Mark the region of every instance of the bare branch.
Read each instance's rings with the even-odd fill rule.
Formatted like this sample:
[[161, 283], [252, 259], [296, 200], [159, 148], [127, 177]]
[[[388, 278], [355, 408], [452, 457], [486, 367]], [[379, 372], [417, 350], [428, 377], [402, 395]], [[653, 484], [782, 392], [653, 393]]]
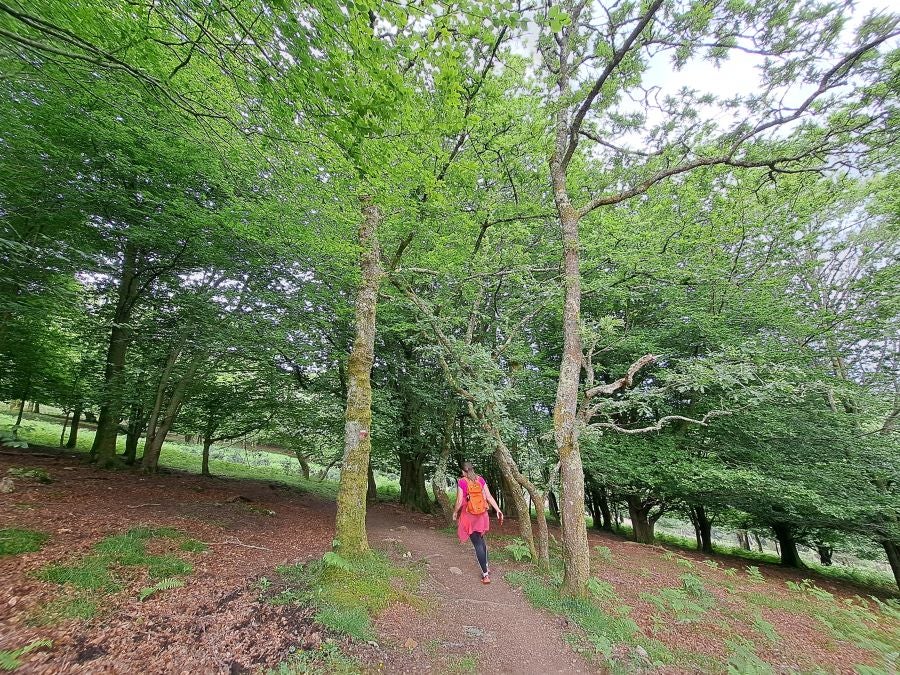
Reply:
[[651, 432], [660, 430], [668, 424], [674, 421], [682, 421], [695, 424], [706, 427], [709, 426], [708, 421], [715, 417], [731, 415], [731, 411], [719, 410], [713, 410], [700, 419], [691, 418], [679, 415], [671, 415], [662, 417], [654, 424], [646, 427], [638, 428], [626, 428], [610, 422], [596, 423], [587, 426], [591, 429], [611, 429], [621, 434], [633, 435]]
[[624, 376], [609, 384], [600, 385], [592, 387], [585, 392], [585, 397], [589, 400], [600, 394], [605, 395], [610, 395], [621, 389], [631, 387], [635, 376], [639, 371], [647, 365], [656, 361], [657, 356], [650, 354], [646, 354], [630, 366]]

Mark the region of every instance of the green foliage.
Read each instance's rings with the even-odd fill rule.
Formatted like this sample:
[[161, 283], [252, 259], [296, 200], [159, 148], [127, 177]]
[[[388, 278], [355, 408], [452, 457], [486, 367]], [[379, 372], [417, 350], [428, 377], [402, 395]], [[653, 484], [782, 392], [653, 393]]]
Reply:
[[[643, 637], [634, 621], [621, 613], [617, 616], [604, 611], [593, 602], [585, 599], [564, 597], [559, 594], [558, 586], [531, 572], [511, 572], [506, 574], [507, 581], [512, 585], [522, 588], [524, 594], [534, 606], [566, 617], [578, 627], [579, 631], [576, 638], [590, 646], [593, 651], [600, 655], [609, 663], [614, 664], [612, 652], [615, 646], [621, 644], [642, 646], [648, 653], [654, 665], [672, 664], [673, 656], [661, 643]], [[608, 595], [604, 590], [601, 595]]]
[[610, 548], [602, 545], [598, 545], [593, 547], [593, 549], [597, 555], [600, 560], [606, 563], [611, 563], [613, 559], [612, 553]]
[[362, 671], [357, 663], [350, 657], [342, 653], [339, 644], [326, 642], [310, 650], [305, 650], [294, 653], [291, 657], [281, 663], [274, 669], [267, 671], [267, 675], [354, 675]]
[[167, 579], [174, 576], [189, 575], [193, 570], [193, 566], [173, 555], [154, 555], [147, 553], [146, 541], [153, 537], [181, 539], [184, 535], [179, 530], [166, 527], [157, 528], [139, 527], [130, 530], [125, 534], [106, 537], [93, 546], [94, 553], [69, 564], [55, 564], [47, 566], [37, 573], [38, 578], [57, 584], [68, 584], [84, 590], [99, 590], [111, 594], [121, 588], [121, 584], [110, 575], [110, 568], [116, 566], [146, 566], [151, 579]]
[[759, 658], [753, 649], [752, 645], [744, 641], [734, 641], [729, 644], [730, 650], [730, 654], [727, 666], [728, 675], [773, 675], [774, 671], [767, 663]]
[[760, 571], [758, 566], [747, 566], [746, 569], [747, 576], [752, 580], [758, 583], [764, 582], [765, 578]]
[[671, 614], [678, 623], [695, 623], [700, 621], [703, 617], [715, 604], [715, 598], [708, 591], [700, 578], [690, 574], [686, 574], [681, 577], [683, 587], [662, 589], [656, 593], [641, 593], [640, 597], [654, 606], [659, 612]]
[[163, 579], [153, 586], [142, 588], [139, 594], [139, 598], [141, 602], [146, 600], [153, 595], [159, 592], [179, 588], [184, 586], [184, 581], [172, 577]]
[[32, 616], [28, 620], [29, 624], [38, 626], [53, 625], [69, 620], [86, 621], [94, 617], [99, 610], [98, 602], [90, 597], [76, 595], [72, 597], [62, 597], [45, 604]]
[[512, 542], [504, 546], [502, 550], [506, 552], [517, 562], [531, 559], [531, 553], [530, 549], [523, 539], [519, 538], [515, 538]]
[[187, 538], [179, 544], [179, 550], [187, 552], [199, 553], [207, 551], [210, 547], [205, 543], [195, 539]]
[[461, 675], [466, 674], [474, 674], [478, 672], [478, 662], [476, 656], [466, 656], [462, 657], [449, 658], [447, 661], [447, 672], [449, 673]]
[[39, 467], [35, 468], [15, 467], [7, 469], [7, 474], [14, 478], [18, 478], [31, 479], [43, 484], [49, 484], [53, 482], [53, 480], [48, 472], [44, 469]]
[[777, 643], [781, 641], [781, 637], [777, 632], [772, 624], [764, 619], [760, 613], [756, 612], [753, 616], [753, 626], [757, 631], [768, 639], [772, 643]]
[[20, 667], [22, 664], [21, 658], [29, 653], [38, 649], [52, 647], [52, 641], [48, 639], [37, 639], [23, 647], [12, 650], [0, 650], [0, 670], [13, 671]]
[[13, 555], [30, 552], [39, 551], [50, 536], [42, 532], [31, 530], [15, 528], [9, 528], [7, 529], [0, 529], [0, 556], [9, 555]]
[[371, 620], [393, 602], [420, 603], [415, 593], [421, 578], [421, 571], [395, 567], [385, 555], [375, 552], [349, 560], [331, 551], [325, 554], [321, 560], [305, 564], [279, 567], [275, 569], [280, 580], [278, 584], [267, 584], [267, 589], [262, 589], [264, 598], [273, 604], [310, 603], [316, 608], [316, 621], [334, 632], [350, 635], [357, 639], [374, 639]]

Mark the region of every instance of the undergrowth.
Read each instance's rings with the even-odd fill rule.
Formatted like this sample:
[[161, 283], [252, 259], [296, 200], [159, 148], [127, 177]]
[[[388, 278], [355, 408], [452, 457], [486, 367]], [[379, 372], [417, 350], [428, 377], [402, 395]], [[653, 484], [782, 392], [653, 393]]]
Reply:
[[[38, 571], [37, 577], [42, 580], [63, 585], [69, 585], [79, 589], [104, 593], [113, 593], [121, 590], [123, 583], [111, 570], [117, 567], [147, 567], [149, 578], [157, 580], [168, 580], [173, 577], [189, 575], [193, 570], [193, 565], [174, 555], [154, 555], [147, 552], [147, 541], [153, 538], [183, 539], [186, 535], [173, 528], [151, 528], [142, 526], [130, 530], [125, 534], [106, 537], [93, 546], [93, 553], [68, 563], [52, 564]], [[165, 589], [157, 588], [154, 592]]]
[[326, 628], [336, 633], [349, 635], [357, 640], [372, 640], [375, 636], [371, 620], [394, 602], [402, 602], [420, 607], [423, 601], [415, 594], [422, 577], [422, 570], [396, 567], [384, 554], [375, 552], [353, 559], [344, 558], [333, 552], [328, 552], [319, 560], [308, 563], [275, 568], [281, 584], [271, 584], [268, 579], [258, 582], [257, 586], [266, 600], [274, 604], [302, 603], [311, 605], [316, 608], [315, 620]]
[[328, 675], [332, 674], [347, 675], [360, 673], [361, 669], [353, 659], [342, 653], [337, 643], [323, 643], [314, 649], [297, 652], [281, 663], [274, 669], [268, 671], [268, 675]]
[[[506, 580], [512, 585], [520, 588], [531, 603], [535, 606], [566, 617], [580, 629], [569, 638], [578, 648], [590, 650], [596, 657], [601, 657], [614, 672], [624, 669], [624, 673], [642, 667], [659, 667], [675, 663], [675, 656], [659, 641], [644, 636], [637, 625], [628, 615], [630, 608], [621, 604], [608, 613], [598, 602], [588, 599], [564, 597], [559, 593], [559, 582], [555, 579], [549, 579], [528, 571], [506, 573]], [[616, 598], [607, 583], [596, 580], [591, 586], [592, 593], [601, 598], [612, 600]], [[641, 656], [641, 650], [629, 651], [631, 661], [622, 662], [614, 658], [613, 651], [617, 645], [640, 647], [646, 657]]]
[[9, 555], [15, 555], [28, 552], [34, 552], [40, 550], [49, 537], [46, 533], [32, 530], [16, 528], [10, 528], [6, 529], [0, 529], [0, 556]]

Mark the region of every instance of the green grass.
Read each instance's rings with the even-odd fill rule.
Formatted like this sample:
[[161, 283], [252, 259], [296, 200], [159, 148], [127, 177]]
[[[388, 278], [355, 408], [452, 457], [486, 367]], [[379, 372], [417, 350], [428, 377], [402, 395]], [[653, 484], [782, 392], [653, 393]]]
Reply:
[[42, 580], [62, 585], [69, 585], [79, 589], [113, 594], [122, 588], [122, 582], [113, 576], [110, 569], [117, 567], [147, 567], [150, 578], [163, 580], [190, 574], [194, 566], [174, 555], [154, 555], [147, 552], [147, 541], [152, 538], [182, 539], [184, 534], [172, 528], [159, 528], [137, 527], [124, 534], [109, 536], [94, 544], [92, 553], [67, 564], [52, 564], [37, 572], [37, 577]]
[[663, 644], [642, 634], [637, 624], [627, 616], [628, 607], [622, 605], [612, 612], [605, 611], [597, 602], [587, 599], [560, 596], [558, 582], [527, 571], [506, 573], [506, 579], [511, 585], [522, 588], [524, 595], [534, 606], [568, 618], [579, 628], [578, 632], [569, 636], [570, 641], [579, 646], [586, 647], [605, 660], [607, 666], [613, 670], [625, 672], [641, 664], [620, 663], [613, 660], [613, 648], [619, 645], [641, 646], [647, 653], [652, 665], [658, 667], [674, 663], [675, 657]]
[[0, 529], [0, 556], [22, 554], [20, 553], [34, 552], [39, 551], [50, 536], [45, 533], [32, 530], [16, 528], [9, 528], [7, 529]]
[[[226, 478], [258, 480], [278, 483], [332, 500], [336, 498], [338, 483], [332, 480], [305, 479], [298, 473], [299, 465], [295, 458], [289, 455], [261, 450], [255, 451], [244, 451], [238, 448], [214, 448], [213, 455], [210, 459], [210, 470], [213, 475]], [[202, 446], [174, 441], [168, 441], [164, 444], [160, 460], [160, 468], [198, 474], [201, 470]], [[61, 425], [57, 422], [41, 418], [33, 418], [23, 423], [18, 436], [32, 445], [58, 447]], [[399, 494], [399, 482], [375, 472], [379, 501], [396, 501]], [[92, 429], [82, 428], [79, 433], [76, 451], [87, 455], [96, 433]], [[13, 422], [15, 418], [7, 413], [0, 412], [0, 425]], [[124, 436], [119, 435], [118, 452], [124, 452]], [[321, 467], [311, 464], [314, 473]], [[219, 457], [220, 452], [224, 452], [224, 458]]]
[[447, 667], [447, 672], [456, 674], [473, 673], [478, 673], [477, 660], [475, 656], [467, 656], [465, 657], [448, 658]]
[[98, 602], [85, 595], [75, 595], [77, 596], [58, 598], [43, 606], [28, 619], [29, 625], [42, 626], [53, 625], [70, 620], [81, 621], [86, 621], [94, 617], [99, 610]]
[[333, 632], [347, 635], [360, 640], [374, 639], [375, 635], [371, 620], [395, 601], [421, 606], [422, 601], [414, 594], [422, 578], [421, 570], [396, 567], [384, 554], [374, 552], [349, 561], [334, 553], [328, 553], [320, 560], [300, 565], [277, 567], [278, 583], [257, 584], [267, 601], [277, 604], [296, 602], [313, 605], [316, 609], [316, 621]]
[[196, 553], [208, 551], [209, 546], [203, 542], [189, 538], [181, 542], [179, 549], [186, 552], [191, 552]]
[[268, 671], [268, 675], [326, 675], [331, 674], [348, 675], [360, 673], [361, 669], [353, 659], [342, 653], [339, 646], [334, 643], [324, 643], [313, 649], [309, 650], [299, 651], [273, 669]]

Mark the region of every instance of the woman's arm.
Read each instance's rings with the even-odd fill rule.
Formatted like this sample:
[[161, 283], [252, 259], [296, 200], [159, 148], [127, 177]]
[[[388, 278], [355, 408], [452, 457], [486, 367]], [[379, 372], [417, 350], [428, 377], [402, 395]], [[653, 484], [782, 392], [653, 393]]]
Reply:
[[462, 488], [458, 486], [457, 491], [456, 503], [454, 508], [453, 515], [453, 521], [457, 520], [458, 515], [463, 505], [463, 493]]
[[490, 505], [494, 508], [499, 518], [502, 520], [503, 514], [494, 498], [490, 492], [486, 484], [482, 486], [486, 499]]

